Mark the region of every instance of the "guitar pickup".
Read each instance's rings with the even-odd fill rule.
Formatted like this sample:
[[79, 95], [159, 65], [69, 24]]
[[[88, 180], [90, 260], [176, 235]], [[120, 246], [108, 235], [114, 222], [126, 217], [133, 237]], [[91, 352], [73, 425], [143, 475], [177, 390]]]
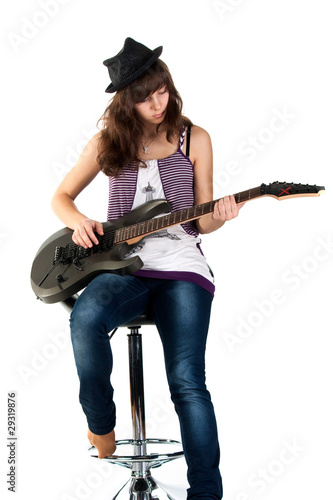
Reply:
[[76, 256], [75, 254], [75, 259], [79, 259], [89, 257], [91, 254], [91, 249], [87, 248], [86, 250], [85, 248], [80, 246], [81, 247], [77, 247]]

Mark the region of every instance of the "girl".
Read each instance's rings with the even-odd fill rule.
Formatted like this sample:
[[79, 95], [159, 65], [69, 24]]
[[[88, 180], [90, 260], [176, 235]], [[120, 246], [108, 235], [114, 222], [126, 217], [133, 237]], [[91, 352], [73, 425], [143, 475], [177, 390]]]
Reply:
[[[212, 276], [200, 248], [199, 233], [210, 233], [238, 215], [239, 207], [233, 197], [225, 197], [216, 203], [213, 212], [194, 221], [172, 227], [145, 238], [130, 254], [140, 255], [144, 265], [140, 270], [130, 275], [122, 276], [110, 273], [103, 273], [94, 278], [77, 300], [71, 316], [71, 335], [80, 385], [80, 402], [87, 419], [89, 441], [97, 448], [99, 459], [111, 455], [115, 452], [115, 408], [110, 377], [112, 366], [112, 356], [108, 332], [148, 310], [154, 319], [163, 345], [167, 377], [173, 402], [180, 421], [183, 448], [188, 468], [188, 499], [222, 499], [222, 484], [219, 468], [219, 448], [214, 410], [205, 382], [205, 347], [214, 288]], [[109, 178], [110, 189], [108, 211], [108, 220], [116, 219], [138, 206], [154, 198], [166, 198], [171, 205], [173, 211], [210, 201], [213, 195], [212, 180], [212, 150], [210, 138], [207, 132], [182, 115], [182, 101], [175, 87], [167, 66], [159, 59], [163, 47], [152, 50], [128, 37], [123, 48], [117, 55], [105, 61], [111, 80], [106, 92], [117, 92], [102, 117], [102, 130], [89, 142], [77, 163], [60, 184], [52, 200], [53, 209], [62, 222], [73, 230], [73, 242], [86, 248], [98, 243], [96, 235], [103, 235], [102, 224], [81, 213], [74, 203], [75, 198], [95, 177], [101, 169]]]

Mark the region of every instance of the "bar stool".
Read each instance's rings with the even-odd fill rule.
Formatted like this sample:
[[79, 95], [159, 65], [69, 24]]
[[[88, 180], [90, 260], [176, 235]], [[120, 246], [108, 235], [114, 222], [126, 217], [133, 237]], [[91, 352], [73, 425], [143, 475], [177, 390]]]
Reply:
[[[150, 439], [146, 437], [144, 391], [142, 344], [142, 335], [138, 330], [143, 326], [155, 324], [148, 314], [144, 314], [121, 326], [129, 328], [128, 341], [129, 365], [130, 393], [133, 439], [116, 440], [117, 447], [124, 445], [133, 445], [133, 455], [114, 455], [101, 459], [109, 463], [119, 465], [131, 469], [131, 476], [113, 498], [119, 500], [125, 499], [134, 500], [175, 500], [151, 475], [151, 469], [159, 467], [166, 463], [184, 456], [183, 450], [171, 453], [153, 453], [147, 454], [147, 445], [163, 444], [181, 446], [179, 441], [167, 439]], [[61, 303], [70, 313], [78, 296], [76, 295]], [[110, 333], [110, 340], [117, 330], [116, 328]], [[90, 455], [94, 459], [98, 459], [98, 455]]]

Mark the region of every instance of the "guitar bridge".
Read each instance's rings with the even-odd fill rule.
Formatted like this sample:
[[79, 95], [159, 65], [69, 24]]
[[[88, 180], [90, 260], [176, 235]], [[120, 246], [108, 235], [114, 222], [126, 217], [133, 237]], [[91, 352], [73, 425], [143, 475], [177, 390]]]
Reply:
[[57, 246], [55, 250], [53, 261], [53, 265], [54, 264], [57, 262], [62, 262], [64, 252], [65, 248], [63, 247]]
[[91, 253], [91, 249], [86, 249], [82, 247], [78, 246], [74, 244], [69, 244], [65, 247], [59, 246], [56, 247], [53, 260], [53, 265], [57, 262], [66, 265], [79, 262], [80, 259], [87, 257], [89, 257]]

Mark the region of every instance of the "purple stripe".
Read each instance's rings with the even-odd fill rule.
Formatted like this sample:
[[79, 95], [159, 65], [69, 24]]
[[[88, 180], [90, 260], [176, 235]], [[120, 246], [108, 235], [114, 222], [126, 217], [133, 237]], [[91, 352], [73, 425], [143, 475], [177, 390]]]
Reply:
[[215, 285], [207, 279], [197, 273], [176, 271], [163, 271], [143, 270], [139, 270], [135, 272], [134, 271], [133, 275], [151, 278], [164, 279], [177, 280], [188, 281], [196, 284], [200, 286], [209, 292], [214, 298]]
[[107, 221], [114, 220], [129, 212], [132, 207], [135, 195], [138, 174], [138, 170], [134, 169], [129, 166], [124, 171], [118, 178], [109, 177], [109, 201], [107, 215]]

